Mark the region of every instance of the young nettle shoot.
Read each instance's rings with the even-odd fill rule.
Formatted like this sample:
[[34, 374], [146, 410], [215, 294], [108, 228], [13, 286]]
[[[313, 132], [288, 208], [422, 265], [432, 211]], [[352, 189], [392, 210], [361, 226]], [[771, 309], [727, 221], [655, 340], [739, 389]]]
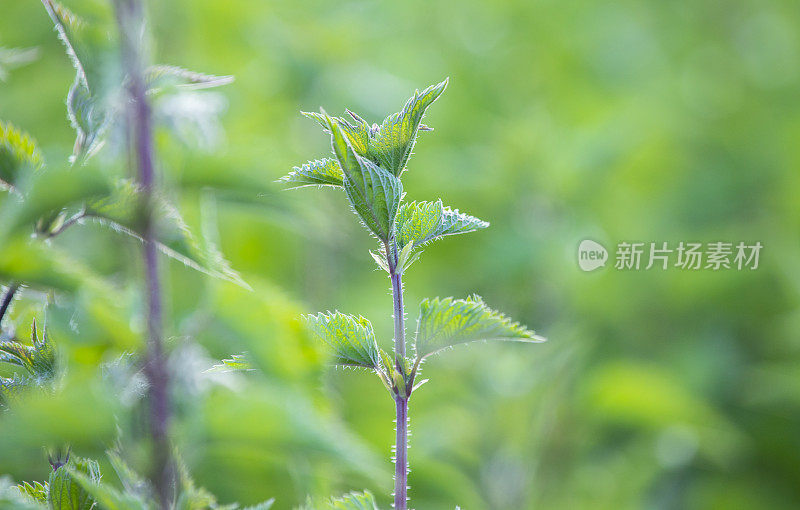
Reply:
[[348, 110], [349, 119], [330, 116], [324, 112], [302, 114], [317, 121], [331, 137], [333, 157], [313, 160], [294, 169], [280, 180], [293, 188], [311, 186], [342, 188], [349, 203], [361, 222], [379, 242], [378, 252], [370, 252], [379, 267], [388, 273], [392, 288], [394, 328], [394, 349], [391, 355], [379, 347], [370, 321], [363, 317], [332, 312], [303, 316], [312, 334], [328, 345], [336, 365], [368, 369], [376, 373], [388, 390], [396, 405], [395, 481], [394, 506], [397, 510], [407, 509], [408, 437], [408, 400], [421, 383], [418, 379], [422, 362], [429, 356], [454, 345], [481, 340], [508, 340], [539, 342], [544, 340], [525, 327], [488, 307], [478, 295], [463, 299], [435, 298], [422, 300], [411, 349], [407, 349], [402, 276], [420, 255], [422, 246], [445, 236], [471, 232], [489, 227], [489, 223], [444, 206], [440, 200], [405, 202], [401, 176], [405, 171], [419, 132], [432, 130], [421, 122], [426, 110], [444, 91], [449, 81], [445, 80], [413, 95], [400, 111], [387, 117], [380, 125], [370, 125], [358, 115]]

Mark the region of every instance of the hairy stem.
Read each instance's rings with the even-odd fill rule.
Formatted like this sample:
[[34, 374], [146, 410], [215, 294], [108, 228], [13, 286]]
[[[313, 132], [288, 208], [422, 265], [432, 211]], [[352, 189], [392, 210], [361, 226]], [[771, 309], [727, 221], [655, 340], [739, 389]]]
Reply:
[[[408, 401], [410, 388], [406, 388], [401, 394], [395, 395], [396, 415], [395, 468], [395, 481], [394, 506], [395, 510], [407, 510], [408, 436]], [[405, 353], [406, 355], [403, 292], [401, 268], [397, 268], [398, 256], [396, 244], [390, 250], [387, 242], [386, 247], [387, 259], [390, 269], [390, 276], [392, 287], [394, 326], [394, 350], [396, 366], [405, 380]]]
[[2, 299], [0, 299], [0, 331], [2, 331], [2, 321], [11, 304], [16, 293], [20, 286], [17, 282], [11, 282], [6, 289], [2, 296]]
[[396, 434], [395, 457], [395, 482], [394, 505], [395, 510], [407, 510], [407, 489], [408, 459], [407, 455], [408, 447], [408, 397], [396, 397]]
[[390, 277], [392, 285], [394, 328], [395, 335], [394, 344], [395, 356], [399, 363], [406, 355], [405, 335], [404, 312], [402, 275], [398, 274], [393, 271]]
[[168, 433], [170, 419], [169, 380], [163, 344], [161, 292], [158, 268], [158, 252], [152, 204], [156, 186], [155, 179], [151, 110], [146, 97], [146, 87], [142, 70], [141, 41], [144, 19], [143, 6], [140, 0], [117, 0], [117, 17], [120, 28], [123, 58], [128, 81], [128, 92], [131, 106], [130, 117], [132, 136], [132, 152], [135, 156], [139, 181], [142, 187], [144, 234], [143, 243], [146, 289], [148, 342], [146, 356], [145, 373], [149, 383], [149, 424], [153, 450], [152, 482], [161, 508], [168, 508], [173, 498], [174, 467]]

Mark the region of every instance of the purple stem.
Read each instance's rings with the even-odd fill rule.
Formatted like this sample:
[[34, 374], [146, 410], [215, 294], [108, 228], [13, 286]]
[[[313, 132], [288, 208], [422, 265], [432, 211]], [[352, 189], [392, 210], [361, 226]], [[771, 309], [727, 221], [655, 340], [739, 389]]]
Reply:
[[151, 111], [146, 96], [146, 85], [143, 77], [140, 45], [144, 15], [141, 0], [117, 0], [117, 13], [125, 68], [128, 79], [128, 91], [131, 104], [131, 120], [135, 158], [138, 169], [138, 177], [142, 190], [144, 229], [143, 242], [146, 288], [148, 344], [146, 353], [145, 374], [149, 383], [149, 423], [153, 449], [153, 465], [152, 482], [161, 508], [168, 508], [173, 498], [174, 467], [168, 433], [170, 418], [169, 382], [162, 337], [162, 311], [155, 223], [152, 204], [156, 186], [154, 165]]
[[[408, 395], [411, 388], [407, 388], [403, 395], [395, 395], [396, 413], [395, 469], [394, 510], [406, 510], [408, 486], [407, 482], [408, 466]], [[392, 288], [394, 323], [394, 349], [396, 366], [405, 379], [405, 353], [406, 355], [402, 274], [397, 272], [398, 257], [396, 244], [391, 251], [386, 243], [387, 261], [389, 265]]]
[[396, 434], [395, 457], [395, 482], [394, 505], [395, 510], [407, 510], [407, 493], [408, 485], [407, 481], [408, 467], [408, 459], [407, 455], [408, 443], [408, 397], [396, 397]]
[[12, 302], [16, 292], [19, 288], [19, 283], [11, 282], [6, 289], [0, 301], [0, 331], [2, 331], [2, 321]]

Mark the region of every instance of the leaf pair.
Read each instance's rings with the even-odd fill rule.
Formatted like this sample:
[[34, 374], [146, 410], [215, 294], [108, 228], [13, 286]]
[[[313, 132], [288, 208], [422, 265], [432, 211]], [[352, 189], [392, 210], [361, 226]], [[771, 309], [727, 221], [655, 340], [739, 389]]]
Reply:
[[[415, 341], [416, 357], [420, 360], [449, 347], [463, 343], [484, 340], [510, 340], [528, 342], [540, 342], [544, 340], [525, 327], [487, 306], [479, 296], [472, 296], [466, 299], [444, 298], [424, 299], [421, 304]], [[382, 351], [378, 347], [371, 323], [363, 317], [336, 312], [304, 316], [304, 320], [312, 334], [328, 346], [333, 355], [333, 362], [337, 365], [370, 369], [380, 373], [383, 369]]]

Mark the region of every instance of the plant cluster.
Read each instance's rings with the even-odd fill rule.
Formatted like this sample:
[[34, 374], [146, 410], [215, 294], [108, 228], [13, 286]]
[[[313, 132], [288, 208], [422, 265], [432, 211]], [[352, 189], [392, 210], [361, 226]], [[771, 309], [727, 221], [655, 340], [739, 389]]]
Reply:
[[[29, 344], [19, 339], [6, 314], [20, 295], [34, 290], [42, 299], [42, 316], [58, 291], [76, 291], [87, 279], [52, 241], [64, 232], [90, 222], [108, 227], [108, 233], [135, 239], [141, 246], [141, 296], [147, 340], [141, 352], [121, 360], [110, 372], [143, 379], [146, 432], [151, 462], [143, 475], [126, 462], [121, 433], [116, 446], [107, 451], [107, 459], [121, 483], [122, 490], [102, 477], [98, 460], [74, 456], [66, 444], [66, 454], [50, 454], [51, 471], [47, 481], [0, 485], [0, 503], [19, 508], [75, 509], [237, 509], [239, 504], [221, 505], [211, 493], [195, 484], [169, 437], [174, 404], [170, 401], [175, 374], [170, 373], [164, 339], [159, 255], [164, 255], [212, 277], [247, 287], [208, 237], [191, 230], [158, 178], [154, 146], [156, 126], [164, 126], [180, 139], [193, 132], [205, 142], [209, 120], [173, 107], [161, 108], [174, 97], [230, 83], [233, 78], [192, 72], [172, 65], [148, 65], [144, 9], [140, 0], [118, 0], [101, 6], [91, 20], [78, 16], [54, 0], [41, 0], [77, 72], [66, 99], [68, 117], [76, 135], [72, 154], [54, 163], [43, 156], [32, 137], [12, 124], [0, 121], [0, 213], [0, 244], [5, 252], [0, 271], [5, 286], [0, 299], [0, 365], [12, 367], [12, 376], [0, 378], [0, 409], [14, 406], [29, 391], [55, 391], [68, 368], [44, 327], [40, 337], [35, 318]], [[394, 347], [391, 353], [379, 347], [377, 335], [368, 319], [335, 311], [302, 317], [309, 331], [329, 348], [335, 365], [373, 370], [386, 388], [396, 406], [395, 480], [394, 508], [407, 509], [408, 441], [408, 405], [410, 397], [426, 380], [419, 380], [423, 362], [430, 356], [458, 344], [481, 340], [541, 341], [533, 332], [488, 307], [479, 296], [425, 299], [421, 303], [413, 340], [407, 342], [402, 278], [429, 243], [442, 238], [487, 228], [486, 222], [443, 205], [442, 200], [406, 201], [401, 179], [420, 133], [432, 130], [421, 121], [427, 109], [445, 91], [447, 80], [414, 94], [399, 112], [374, 125], [348, 110], [349, 119], [318, 113], [304, 113], [319, 123], [331, 138], [332, 155], [303, 164], [280, 180], [290, 187], [317, 186], [341, 189], [358, 218], [379, 244], [371, 256], [391, 281]], [[378, 509], [375, 499], [368, 491], [322, 501], [309, 499], [300, 510], [335, 509]], [[8, 70], [32, 57], [31, 51], [0, 49], [0, 80]], [[246, 355], [233, 355], [214, 370], [252, 370]], [[250, 509], [265, 510], [273, 504], [271, 499]], [[133, 370], [120, 368], [130, 361]]]

